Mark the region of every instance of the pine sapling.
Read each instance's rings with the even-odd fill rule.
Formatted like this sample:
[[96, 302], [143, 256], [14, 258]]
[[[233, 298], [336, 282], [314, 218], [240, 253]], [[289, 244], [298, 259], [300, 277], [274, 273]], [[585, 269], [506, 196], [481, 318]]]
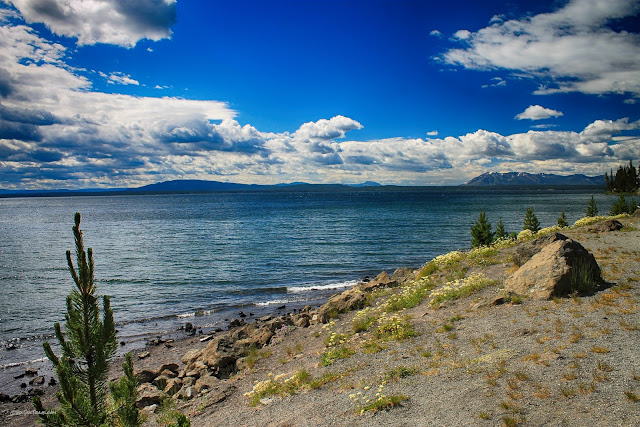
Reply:
[[533, 212], [533, 208], [529, 207], [526, 212], [523, 226], [523, 230], [531, 230], [535, 235], [540, 229], [540, 224], [536, 216]]
[[568, 224], [565, 213], [563, 210], [561, 214], [558, 218], [557, 221], [557, 225], [560, 227], [568, 227]]
[[501, 217], [500, 217], [494, 233], [494, 240], [506, 238], [508, 234], [505, 230], [503, 222]]
[[491, 231], [491, 225], [486, 218], [485, 212], [481, 212], [478, 219], [475, 223], [471, 228], [471, 233], [472, 239], [471, 243], [472, 247], [485, 246], [491, 244], [493, 238], [493, 234]]
[[597, 216], [598, 212], [598, 209], [595, 200], [594, 196], [592, 195], [587, 208], [586, 215], [588, 217], [593, 217]]
[[94, 266], [93, 253], [91, 247], [85, 251], [82, 232], [80, 228], [81, 215], [76, 212], [73, 230], [75, 240], [77, 267], [74, 267], [70, 251], [66, 252], [67, 264], [75, 286], [66, 301], [65, 334], [57, 321], [54, 325], [55, 334], [62, 352], [61, 358], [56, 355], [47, 341], [43, 345], [46, 356], [54, 365], [61, 389], [56, 395], [61, 407], [55, 412], [45, 410], [39, 398], [35, 397], [33, 402], [42, 423], [48, 426], [65, 426], [70, 425], [99, 426], [111, 424], [112, 419], [108, 401], [107, 374], [110, 360], [115, 353], [117, 346], [116, 331], [109, 296], [103, 296], [102, 312], [103, 316], [100, 320], [100, 312], [94, 279]]

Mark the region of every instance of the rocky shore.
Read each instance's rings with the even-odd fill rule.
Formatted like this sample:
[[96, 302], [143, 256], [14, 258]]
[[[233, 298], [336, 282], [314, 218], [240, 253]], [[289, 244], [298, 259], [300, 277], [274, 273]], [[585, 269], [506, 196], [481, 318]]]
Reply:
[[[640, 217], [628, 216], [569, 229], [545, 230], [542, 237], [524, 236], [515, 244], [506, 242], [493, 248], [446, 254], [416, 270], [401, 268], [390, 274], [384, 273], [333, 296], [320, 307], [306, 307], [284, 315], [266, 315], [252, 321], [239, 316], [230, 329], [206, 335], [195, 334], [170, 342], [160, 340], [135, 353], [134, 364], [140, 384], [138, 404], [147, 415], [146, 425], [169, 425], [176, 410], [190, 417], [192, 425], [253, 425], [257, 426], [344, 425], [640, 425], [640, 354], [637, 348], [640, 336]], [[6, 426], [32, 425], [36, 419], [29, 401], [34, 392], [42, 396], [45, 407], [55, 407], [55, 384], [45, 385], [53, 377], [31, 371], [18, 380], [27, 384], [19, 395], [0, 395], [0, 418]], [[112, 379], [121, 373], [117, 360], [112, 371]]]

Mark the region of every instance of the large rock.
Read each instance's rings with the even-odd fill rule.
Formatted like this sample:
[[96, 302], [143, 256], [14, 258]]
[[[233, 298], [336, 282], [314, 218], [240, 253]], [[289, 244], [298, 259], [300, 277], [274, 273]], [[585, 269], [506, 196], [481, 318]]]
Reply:
[[144, 383], [138, 387], [138, 398], [135, 405], [139, 408], [143, 408], [150, 405], [159, 404], [162, 400], [164, 396], [164, 393], [152, 385], [148, 383]]
[[213, 339], [205, 349], [202, 355], [202, 362], [219, 378], [225, 378], [235, 371], [235, 363], [243, 354], [243, 349], [239, 349], [234, 345], [235, 341], [228, 336], [224, 335]]
[[195, 390], [199, 393], [205, 390], [212, 389], [220, 385], [221, 380], [213, 376], [206, 375], [208, 376], [203, 376], [198, 379], [195, 384]]
[[515, 247], [514, 262], [519, 266], [523, 265], [543, 248], [553, 242], [562, 240], [563, 241], [568, 239], [568, 237], [559, 233], [551, 233], [531, 241], [520, 243]]
[[183, 364], [188, 365], [194, 362], [199, 359], [203, 352], [203, 350], [201, 349], [193, 349], [191, 350], [190, 350], [184, 354], [181, 360]]
[[159, 374], [155, 371], [144, 369], [145, 370], [136, 371], [135, 374], [139, 383], [151, 383], [158, 375]]
[[183, 384], [182, 380], [178, 378], [171, 378], [169, 379], [168, 379], [165, 386], [164, 391], [167, 395], [172, 396], [178, 392], [181, 388]]
[[[505, 281], [505, 291], [529, 297], [533, 299], [544, 300], [557, 296], [565, 296], [575, 291], [585, 293], [602, 285], [601, 271], [594, 257], [579, 242], [566, 238], [551, 243], [544, 247]], [[590, 288], [584, 285], [586, 277], [594, 286]]]
[[608, 220], [601, 222], [589, 227], [588, 231], [601, 232], [607, 232], [620, 230], [623, 226], [619, 221], [615, 220]]
[[392, 279], [398, 283], [398, 284], [402, 284], [408, 281], [415, 279], [415, 270], [411, 268], [397, 268], [392, 275]]
[[332, 318], [336, 317], [338, 313], [341, 313], [362, 308], [366, 302], [366, 298], [365, 293], [361, 290], [356, 288], [352, 288], [348, 290], [330, 297], [328, 301], [318, 309], [317, 318], [321, 323], [327, 323]]

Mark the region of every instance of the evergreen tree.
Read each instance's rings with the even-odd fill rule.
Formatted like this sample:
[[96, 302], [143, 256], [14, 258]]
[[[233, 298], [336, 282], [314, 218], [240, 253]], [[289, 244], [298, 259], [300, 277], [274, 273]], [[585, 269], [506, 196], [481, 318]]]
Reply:
[[565, 213], [563, 210], [561, 214], [558, 218], [557, 221], [557, 225], [560, 227], [568, 227], [568, 224]]
[[638, 209], [638, 205], [635, 199], [632, 198], [629, 202], [627, 213], [631, 215], [632, 214]]
[[598, 209], [595, 200], [594, 196], [592, 195], [589, 203], [587, 208], [586, 215], [588, 217], [593, 217], [597, 216], [598, 212]]
[[628, 206], [625, 199], [624, 195], [621, 194], [616, 202], [612, 207], [610, 213], [610, 215], [617, 215], [625, 213], [628, 213]]
[[[46, 356], [54, 365], [61, 389], [56, 395], [61, 407], [56, 411], [51, 413], [45, 410], [39, 398], [35, 397], [33, 402], [42, 423], [48, 426], [66, 426], [71, 425], [94, 426], [108, 425], [112, 421], [107, 401], [108, 394], [107, 377], [109, 362], [115, 353], [117, 346], [116, 331], [109, 297], [104, 295], [102, 307], [103, 315], [101, 320], [94, 276], [94, 263], [92, 249], [85, 251], [82, 232], [80, 228], [81, 215], [76, 212], [73, 230], [76, 250], [77, 270], [73, 263], [70, 250], [66, 252], [68, 267], [75, 286], [66, 301], [67, 310], [64, 335], [58, 322], [54, 323], [55, 334], [62, 351], [62, 357], [56, 356], [48, 342], [43, 344]], [[126, 402], [135, 401], [136, 389], [128, 391], [132, 394]], [[130, 410], [137, 410], [134, 405]]]
[[496, 229], [494, 233], [494, 240], [506, 238], [507, 237], [507, 233], [505, 230], [503, 222], [501, 218], [499, 218], [499, 221], [497, 225]]
[[487, 221], [485, 212], [481, 212], [478, 219], [475, 223], [471, 228], [471, 232], [472, 240], [471, 244], [473, 248], [474, 247], [483, 246], [491, 244], [493, 238], [493, 234], [491, 231], [491, 224]]
[[523, 230], [531, 230], [535, 235], [540, 229], [540, 224], [531, 207], [529, 207], [526, 212], [523, 226]]

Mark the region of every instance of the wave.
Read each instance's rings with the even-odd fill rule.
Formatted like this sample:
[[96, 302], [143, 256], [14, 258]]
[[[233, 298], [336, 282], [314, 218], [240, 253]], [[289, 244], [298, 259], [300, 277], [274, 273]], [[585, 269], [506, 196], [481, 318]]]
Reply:
[[351, 287], [360, 282], [356, 280], [351, 280], [349, 281], [320, 285], [296, 286], [287, 288], [287, 293], [297, 293], [313, 291], [318, 291], [335, 289], [339, 289]]
[[292, 300], [282, 299], [277, 299], [275, 300], [270, 300], [270, 301], [254, 303], [255, 306], [263, 306], [261, 307], [272, 305], [280, 304], [284, 304], [293, 302]]
[[216, 312], [216, 310], [197, 310], [194, 312], [190, 312], [176, 315], [177, 318], [186, 318], [204, 316], [210, 315]]
[[6, 369], [21, 366], [27, 365], [38, 362], [42, 362], [47, 360], [49, 360], [45, 357], [41, 358], [27, 361], [23, 361], [19, 362], [4, 364], [5, 365], [0, 365], [0, 369]]

